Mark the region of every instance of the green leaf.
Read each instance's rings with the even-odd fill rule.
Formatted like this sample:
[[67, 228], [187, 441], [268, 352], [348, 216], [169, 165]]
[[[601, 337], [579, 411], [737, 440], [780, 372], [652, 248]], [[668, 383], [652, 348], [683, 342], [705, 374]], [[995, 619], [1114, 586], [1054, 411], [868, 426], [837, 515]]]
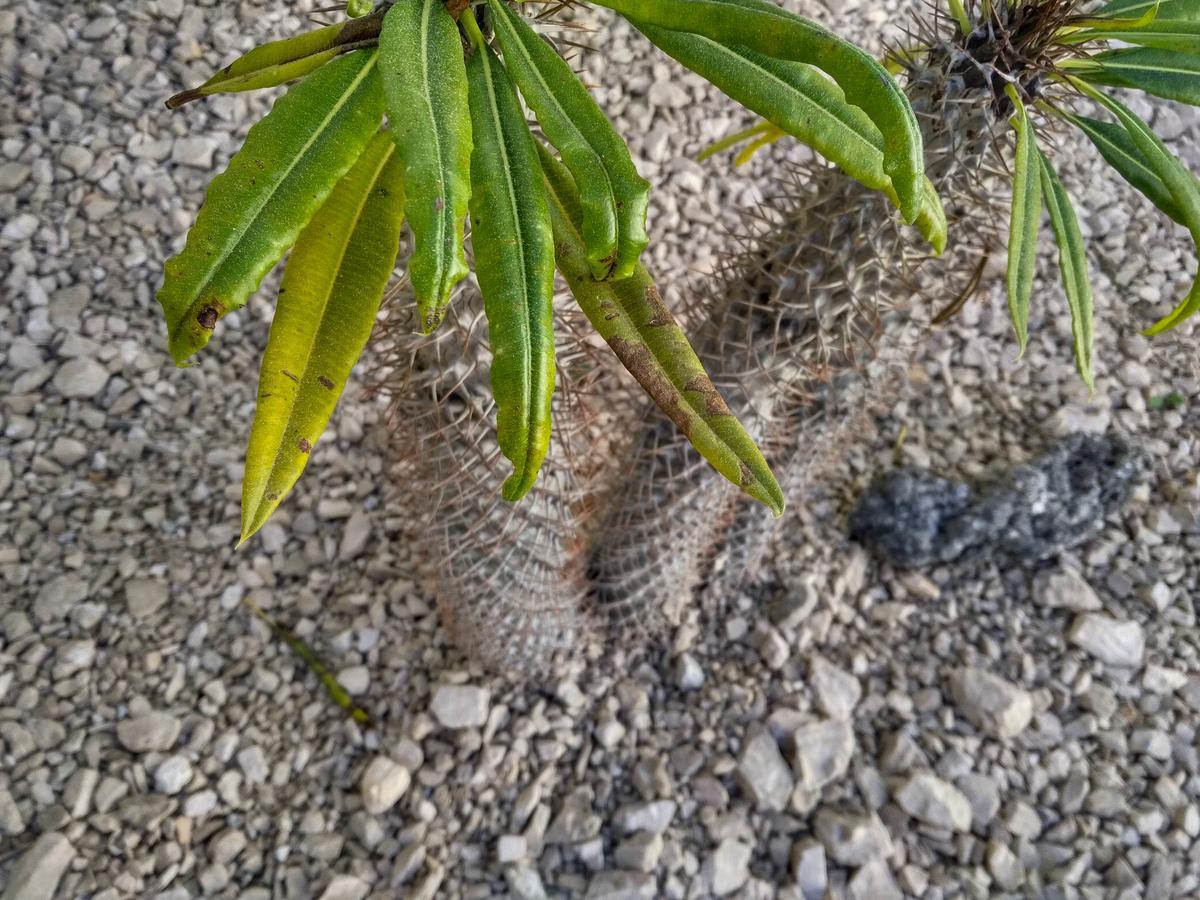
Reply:
[[467, 65], [474, 144], [471, 166], [473, 187], [470, 205], [475, 268], [482, 295], [493, 356], [490, 378], [497, 409], [497, 438], [500, 449], [513, 465], [513, 472], [503, 486], [503, 497], [511, 502], [520, 499], [533, 485], [551, 440], [551, 402], [555, 378], [555, 354], [553, 328], [554, 242], [548, 202], [536, 147], [519, 101], [502, 65], [484, 42], [469, 11], [462, 17], [469, 33], [479, 41]]
[[1038, 235], [1042, 213], [1041, 179], [1035, 135], [1025, 107], [1014, 89], [1010, 85], [1007, 90], [1015, 105], [1016, 113], [1012, 120], [1018, 136], [1015, 160], [1008, 246], [1007, 293], [1010, 315], [1019, 341], [1020, 355], [1024, 353], [1027, 345], [1030, 304], [1037, 261]]
[[411, 0], [393, 5], [386, 13], [379, 44], [381, 69], [389, 121], [404, 168], [407, 219], [414, 241], [408, 267], [423, 333], [433, 332], [442, 320], [454, 288], [469, 272], [463, 245], [470, 193], [471, 126], [463, 51], [458, 27], [441, 0]]
[[340, 23], [255, 47], [215, 74], [201, 85], [172, 96], [165, 105], [173, 109], [200, 98], [214, 94], [240, 92], [278, 86], [308, 74], [338, 55], [371, 45], [377, 37], [381, 16], [375, 16], [368, 19]]
[[661, 50], [726, 93], [730, 97], [809, 146], [869, 188], [880, 191], [892, 183], [883, 166], [883, 137], [863, 110], [846, 102], [840, 88], [814, 66], [775, 59], [742, 47], [726, 46], [702, 35], [676, 31], [636, 22], [632, 23]]
[[374, 51], [359, 50], [327, 63], [281, 97], [267, 116], [249, 130], [245, 143], [222, 174], [214, 178], [182, 252], [166, 262], [164, 281], [157, 294], [168, 326], [169, 348], [179, 366], [207, 343], [219, 318], [243, 306], [263, 278], [294, 242], [307, 222], [379, 127], [383, 112]]
[[1094, 40], [1114, 40], [1149, 48], [1153, 48], [1193, 55], [1200, 54], [1200, 21], [1168, 21], [1158, 20], [1153, 25], [1137, 28], [1092, 28], [1072, 33], [1066, 43], [1076, 44]]
[[[1153, 0], [1146, 6], [1139, 5], [1137, 9], [1124, 12], [1118, 11], [1100, 10], [1094, 15], [1072, 16], [1069, 24], [1055, 36], [1060, 43], [1081, 43], [1078, 38], [1081, 33], [1092, 31], [1103, 31], [1137, 29], [1151, 24], [1157, 18], [1161, 4], [1160, 0]], [[1083, 38], [1089, 40], [1096, 38]]]
[[1092, 368], [1094, 343], [1093, 326], [1093, 300], [1083, 239], [1074, 208], [1061, 182], [1043, 153], [1037, 149], [1036, 154], [1042, 185], [1042, 193], [1059, 250], [1060, 272], [1071, 314], [1076, 364], [1082, 378], [1089, 388], [1095, 389]]
[[1092, 142], [1105, 160], [1127, 181], [1169, 217], [1178, 223], [1185, 224], [1181, 211], [1165, 185], [1125, 129], [1118, 125], [1081, 115], [1067, 113], [1068, 120], [1078, 127]]
[[577, 191], [565, 166], [538, 145], [549, 193], [558, 267], [585, 315], [632, 375], [714, 469], [780, 516], [784, 506], [783, 494], [762, 454], [728, 407], [667, 307], [646, 270], [640, 264], [629, 279], [597, 282], [591, 276], [581, 231], [581, 215]]
[[[1119, 102], [1102, 91], [1081, 85], [1081, 89], [1108, 109], [1118, 120], [1149, 165], [1167, 189], [1179, 210], [1183, 223], [1188, 229], [1196, 246], [1200, 249], [1200, 186], [1194, 176], [1154, 133], [1148, 125]], [[1174, 327], [1200, 310], [1200, 271], [1199, 271], [1187, 296], [1166, 316], [1147, 329], [1146, 335], [1155, 335]]]
[[1200, 105], [1200, 57], [1181, 54], [1165, 50], [1138, 47], [1106, 51], [1087, 59], [1062, 61], [1062, 68], [1091, 83], [1142, 90], [1156, 96], [1192, 105]]
[[1181, 20], [1200, 20], [1200, 0], [1114, 0], [1093, 15], [1102, 16], [1139, 17], [1158, 8], [1156, 19]]
[[857, 47], [811, 21], [792, 14], [765, 0], [597, 0], [598, 4], [614, 9], [634, 22], [698, 34], [726, 46], [741, 46], [771, 58], [808, 63], [828, 73], [843, 91], [847, 101], [863, 109], [879, 129], [884, 139], [884, 168], [897, 190], [900, 207], [906, 222], [914, 222], [922, 208], [925, 189], [922, 177], [924, 166], [921, 132], [915, 115], [903, 91], [881, 63]]
[[921, 210], [914, 224], [918, 231], [932, 246], [936, 254], [940, 256], [945, 250], [948, 239], [948, 224], [945, 211], [936, 188], [928, 178], [923, 177], [923, 202]]
[[378, 133], [300, 236], [288, 260], [260, 372], [257, 408], [247, 450], [242, 499], [242, 542], [262, 526], [298, 480], [369, 337], [386, 285], [395, 267], [403, 216], [402, 171], [390, 135]]
[[596, 279], [629, 277], [648, 242], [645, 225], [650, 185], [636, 171], [627, 146], [570, 66], [533, 30], [522, 16], [510, 10], [504, 0], [487, 0], [506, 67], [538, 121], [548, 141], [558, 149], [580, 192], [590, 271]]
[[[893, 203], [899, 204], [897, 193], [884, 168], [883, 135], [862, 109], [846, 102], [842, 90], [817, 68], [803, 63], [773, 59], [742, 47], [727, 47], [701, 35], [675, 31], [635, 22], [635, 26], [656, 46], [777, 127], [805, 143], [866, 187], [884, 192]], [[940, 255], [947, 240], [945, 215], [935, 188], [923, 177], [923, 206], [915, 224]], [[774, 140], [774, 135], [761, 135], [763, 143]], [[758, 134], [753, 128], [745, 137]]]

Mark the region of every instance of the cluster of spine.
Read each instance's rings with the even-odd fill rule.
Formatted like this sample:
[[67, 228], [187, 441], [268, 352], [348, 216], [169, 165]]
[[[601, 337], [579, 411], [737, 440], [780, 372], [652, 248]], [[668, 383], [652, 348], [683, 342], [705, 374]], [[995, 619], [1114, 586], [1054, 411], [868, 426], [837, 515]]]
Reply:
[[[544, 672], [594, 626], [623, 636], [652, 634], [709, 582], [713, 560], [723, 556], [721, 590], [755, 576], [774, 523], [710, 468], [680, 434], [618, 374], [591, 357], [582, 338], [559, 343], [603, 390], [611, 414], [599, 422], [587, 402], [588, 390], [560, 392], [555, 411], [556, 429], [544, 473], [529, 497], [515, 506], [498, 499], [504, 466], [491, 439], [495, 417], [487, 406], [486, 375], [479, 321], [461, 310], [433, 344], [442, 358], [422, 364], [416, 338], [392, 337], [392, 352], [417, 360], [414, 373], [393, 389], [397, 431], [414, 437], [400, 453], [398, 488], [412, 504], [430, 500], [413, 533], [435, 563], [438, 597], [449, 630], [467, 655], [509, 673]], [[928, 321], [970, 294], [991, 251], [1001, 248], [1007, 197], [993, 189], [1003, 165], [996, 148], [1005, 135], [994, 87], [972, 76], [966, 51], [946, 41], [952, 30], [937, 22], [921, 56], [909, 62], [903, 83], [923, 126], [929, 175], [947, 207], [952, 245], [938, 260], [881, 197], [819, 162], [796, 169], [769, 203], [776, 223], [745, 240], [681, 318], [701, 323], [693, 343], [715, 383], [770, 461], [791, 503], [801, 502], [814, 469], [855, 432], [862, 413], [908, 362]], [[614, 419], [629, 439], [612, 440]], [[446, 366], [447, 347], [459, 356], [455, 366]]]
[[590, 425], [586, 390], [571, 388], [572, 369], [589, 367], [577, 361], [588, 345], [577, 334], [559, 358], [559, 385], [553, 410], [555, 427], [550, 450], [537, 483], [519, 504], [502, 500], [500, 486], [512, 468], [496, 444], [496, 414], [489, 383], [486, 325], [478, 292], [468, 289], [456, 298], [451, 319], [434, 336], [415, 335], [410, 316], [392, 304], [394, 318], [385, 320], [376, 339], [387, 370], [397, 374], [383, 384], [391, 399], [390, 416], [396, 455], [392, 483], [407, 509], [416, 511], [403, 536], [415, 548], [447, 633], [466, 656], [492, 669], [519, 677], [548, 673], [596, 629], [589, 614], [578, 532], [589, 500], [587, 462], [571, 455], [588, 446], [581, 433]]

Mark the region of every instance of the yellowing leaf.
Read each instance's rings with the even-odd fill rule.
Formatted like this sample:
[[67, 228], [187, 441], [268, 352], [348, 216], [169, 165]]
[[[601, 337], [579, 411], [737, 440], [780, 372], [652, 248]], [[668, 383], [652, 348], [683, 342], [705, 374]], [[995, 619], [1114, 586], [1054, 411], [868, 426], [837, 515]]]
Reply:
[[242, 501], [242, 542], [261, 528], [299, 478], [343, 390], [348, 377], [369, 336], [389, 277], [394, 269], [403, 217], [402, 174], [393, 142], [388, 134], [379, 132], [302, 233], [287, 263], [260, 373], [257, 408], [247, 452]]

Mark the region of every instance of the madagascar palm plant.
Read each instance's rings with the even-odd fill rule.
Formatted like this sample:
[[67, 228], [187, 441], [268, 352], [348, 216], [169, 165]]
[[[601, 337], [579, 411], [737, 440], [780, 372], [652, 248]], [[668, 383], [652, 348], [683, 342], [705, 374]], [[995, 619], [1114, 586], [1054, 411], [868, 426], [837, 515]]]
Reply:
[[[512, 466], [501, 495], [516, 502], [533, 486], [549, 445], [555, 372], [552, 302], [556, 266], [588, 319], [633, 376], [716, 470], [779, 515], [784, 503], [777, 483], [748, 434], [727, 411], [639, 259], [648, 242], [645, 225], [649, 186], [637, 173], [625, 143], [566, 62], [521, 13], [502, 1], [399, 0], [361, 17], [258, 47], [196, 87], [170, 99], [172, 108], [215, 93], [270, 87], [301, 78], [251, 131], [223, 174], [214, 179], [183, 251], [168, 262], [158, 298], [166, 318], [170, 351], [181, 366], [206, 345], [223, 315], [242, 306], [282, 255], [290, 253], [262, 368], [243, 491], [242, 541], [259, 529], [296, 482], [365, 343], [391, 275], [405, 222], [412, 244], [405, 265], [423, 334], [437, 330], [468, 267], [464, 244], [468, 227], [487, 319], [497, 443]], [[855, 169], [874, 188], [887, 191], [906, 218], [927, 220], [937, 208], [922, 176], [923, 159], [916, 119], [895, 83], [872, 57], [820, 27], [759, 0], [661, 0], [661, 14], [694, 24], [712, 48], [724, 48], [769, 24], [762, 37], [730, 52], [718, 71], [749, 53], [847, 97], [881, 147]], [[540, 138], [528, 127], [527, 108], [536, 121]]]
[[[269, 269], [290, 249], [263, 364], [243, 490], [243, 542], [265, 522], [297, 480], [370, 334], [407, 230], [406, 273], [415, 303], [388, 311], [387, 361], [403, 453], [399, 494], [414, 505], [414, 537], [440, 565], [434, 575], [448, 623], [463, 644], [507, 669], [539, 668], [600, 619], [649, 627], [664, 604], [702, 583], [714, 553], [725, 545], [744, 569], [753, 569], [768, 520], [739, 499], [749, 495], [779, 514], [814, 455], [806, 430], [866, 368], [880, 336], [917, 317], [923, 282], [949, 278], [960, 304], [978, 285], [997, 202], [1008, 210], [1008, 301], [1019, 345], [1026, 346], [1038, 234], [1045, 210], [1056, 242], [1081, 376], [1091, 384], [1093, 304], [1081, 231], [1042, 134], [1058, 122], [1081, 128], [1115, 170], [1200, 238], [1200, 198], [1195, 179], [1140, 120], [1104, 88], [1127, 87], [1186, 102], [1200, 102], [1200, 0], [1116, 1], [1102, 7], [1079, 0], [951, 0], [920, 15], [907, 40], [880, 62], [818, 25], [762, 0], [601, 0], [667, 54], [764, 118], [761, 124], [724, 142], [743, 157], [787, 135], [813, 148], [819, 160], [790, 180], [774, 226], [730, 259], [713, 288], [686, 306], [697, 330], [686, 337], [642, 263], [647, 191], [622, 140], [537, 21], [503, 0], [398, 0], [342, 22], [254, 49], [169, 106], [215, 93], [275, 86], [295, 80], [212, 185], [183, 251], [169, 262], [160, 295], [174, 359], [182, 365], [207, 343], [222, 315], [243, 305]], [[644, 411], [590, 353], [592, 328], [647, 396]], [[1200, 306], [1195, 288], [1148, 332], [1176, 327]], [[455, 294], [468, 271], [470, 249], [480, 293]], [[555, 268], [575, 303], [555, 302]], [[1084, 114], [1086, 103], [1100, 106], [1109, 121]]]

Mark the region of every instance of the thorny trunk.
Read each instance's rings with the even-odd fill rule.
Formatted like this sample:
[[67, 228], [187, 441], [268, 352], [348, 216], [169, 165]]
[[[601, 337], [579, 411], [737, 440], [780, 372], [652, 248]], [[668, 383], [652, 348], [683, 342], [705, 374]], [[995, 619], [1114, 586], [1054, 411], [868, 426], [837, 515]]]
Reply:
[[[460, 298], [458, 322], [448, 322], [435, 345], [393, 329], [392, 348], [398, 372], [417, 362], [414, 371], [394, 393], [397, 429], [409, 436], [396, 472], [399, 495], [422, 506], [412, 537], [425, 550], [446, 627], [467, 655], [498, 670], [519, 675], [545, 673], [596, 624], [617, 634], [647, 633], [695, 595], [719, 554], [725, 559], [721, 590], [755, 574], [773, 522], [721, 479], [625, 378], [591, 358], [583, 338], [570, 339], [558, 352], [604, 387], [606, 408], [622, 397], [621, 433], [630, 434], [629, 421], [641, 423], [624, 445], [614, 445], [591, 414], [586, 391], [570, 390], [572, 363], [561, 365], [554, 435], [545, 470], [529, 497], [514, 506], [499, 499], [503, 462], [494, 445], [494, 417], [487, 391], [480, 323]], [[956, 244], [936, 263], [881, 198], [825, 165], [796, 173], [795, 186], [779, 203], [779, 223], [734, 256], [686, 319], [706, 322], [695, 342], [706, 368], [768, 457], [793, 506], [802, 504], [809, 472], [846, 440], [865, 405], [909, 359], [926, 321], [960, 291], [994, 244], [995, 226], [1006, 221], [988, 188], [996, 138], [995, 92], [961, 76], [961, 52], [935, 49], [924, 58], [926, 68], [908, 73], [907, 92], [924, 125], [928, 172], [945, 201]]]

